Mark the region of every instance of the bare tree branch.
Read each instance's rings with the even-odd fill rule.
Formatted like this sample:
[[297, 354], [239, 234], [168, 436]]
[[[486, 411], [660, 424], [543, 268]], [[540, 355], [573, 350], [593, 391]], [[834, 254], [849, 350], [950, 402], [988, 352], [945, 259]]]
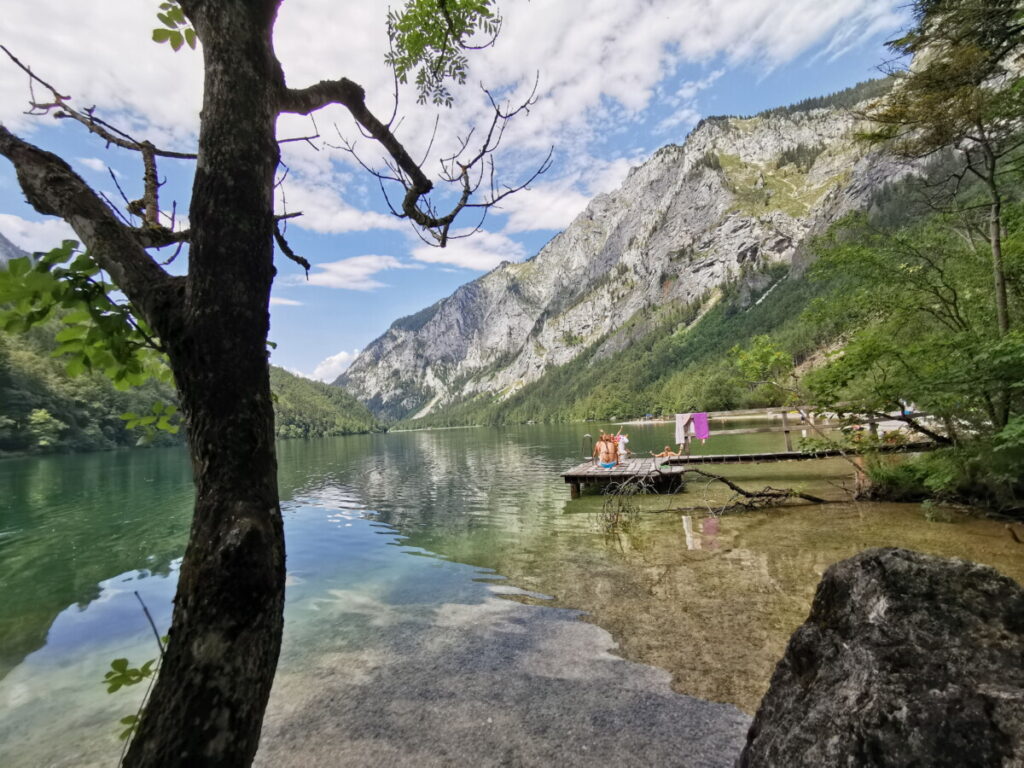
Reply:
[[[434, 188], [434, 184], [397, 138], [391, 127], [394, 117], [385, 125], [366, 107], [364, 88], [346, 78], [332, 81], [324, 81], [303, 89], [282, 88], [280, 99], [280, 112], [310, 114], [326, 106], [334, 104], [344, 106], [355, 120], [362, 134], [375, 141], [385, 150], [387, 157], [384, 162], [387, 172], [376, 170], [359, 157], [353, 144], [342, 139], [344, 147], [365, 170], [375, 176], [383, 188], [385, 181], [400, 184], [405, 192], [400, 205], [395, 207], [385, 193], [389, 207], [398, 217], [409, 219], [429, 232], [439, 246], [444, 247], [450, 238], [450, 229], [458, 214], [466, 208], [490, 208], [504, 198], [525, 188], [550, 167], [552, 151], [523, 183], [498, 189], [494, 183], [493, 154], [498, 148], [507, 123], [535, 103], [536, 85], [528, 98], [514, 108], [502, 108], [490, 92], [485, 90], [493, 110], [492, 120], [484, 139], [471, 157], [463, 158], [473, 132], [460, 142], [460, 148], [452, 155], [441, 159], [443, 181], [460, 186], [459, 196], [448, 212], [441, 216], [426, 197]], [[478, 202], [470, 202], [486, 176], [491, 180], [490, 194]]]
[[275, 221], [274, 233], [275, 241], [282, 252], [291, 260], [303, 267], [305, 271], [307, 279], [311, 265], [309, 261], [295, 253], [283, 235], [279, 222]]

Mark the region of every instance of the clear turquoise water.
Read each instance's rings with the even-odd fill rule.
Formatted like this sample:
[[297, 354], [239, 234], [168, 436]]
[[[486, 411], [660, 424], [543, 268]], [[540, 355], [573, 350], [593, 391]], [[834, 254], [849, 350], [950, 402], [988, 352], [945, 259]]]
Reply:
[[[665, 666], [684, 690], [703, 693], [672, 667], [686, 662], [656, 651], [656, 639], [680, 608], [678, 602], [660, 604], [655, 590], [635, 583], [651, 569], [651, 557], [678, 567], [686, 580], [711, 571], [705, 563], [715, 553], [688, 551], [677, 515], [649, 514], [629, 537], [610, 540], [591, 515], [600, 500], [571, 501], [559, 473], [582, 460], [583, 434], [607, 425], [575, 425], [398, 433], [279, 443], [280, 487], [286, 526], [288, 584], [282, 672], [297, 672], [344, 637], [347, 648], [364, 649], [387, 630], [376, 617], [443, 605], [480, 606], [498, 591], [534, 590], [552, 599], [513, 598], [591, 611], [590, 620], [612, 631], [627, 657]], [[108, 696], [100, 682], [112, 658], [127, 657], [137, 664], [155, 655], [154, 639], [134, 593], [139, 592], [161, 630], [168, 627], [177, 571], [188, 531], [192, 498], [190, 467], [182, 449], [158, 449], [128, 452], [0, 460], [0, 766], [111, 764], [117, 757], [117, 719], [134, 711], [143, 686]], [[773, 557], [786, 564], [799, 593], [772, 630], [781, 643], [798, 621], [823, 566], [864, 544], [889, 543], [942, 550], [945, 539], [969, 541], [968, 550], [948, 552], [991, 560], [1011, 573], [1021, 564], [995, 525], [965, 522], [952, 537], [924, 520], [917, 509], [863, 505], [815, 551], [817, 518], [789, 515], [793, 530], [785, 537], [756, 536], [758, 518], [721, 520], [722, 557], [744, 550], [737, 541], [746, 535], [758, 557], [741, 559], [731, 578], [755, 582]], [[766, 466], [761, 473], [769, 481], [821, 482], [844, 471], [833, 462]], [[781, 435], [713, 438], [703, 450], [717, 452], [781, 449]], [[631, 428], [632, 446], [639, 454], [671, 442], [670, 425]], [[900, 520], [867, 538], [865, 516]], [[640, 626], [631, 618], [647, 613], [656, 617]], [[726, 590], [716, 612], [729, 613]], [[746, 468], [740, 473], [759, 481], [757, 470]]]

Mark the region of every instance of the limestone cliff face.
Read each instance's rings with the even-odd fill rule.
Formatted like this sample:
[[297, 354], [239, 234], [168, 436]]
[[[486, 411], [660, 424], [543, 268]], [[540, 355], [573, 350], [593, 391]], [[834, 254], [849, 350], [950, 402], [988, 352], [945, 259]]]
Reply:
[[629, 343], [629, 332], [617, 332], [643, 309], [673, 301], [695, 302], [709, 297], [723, 283], [773, 263], [790, 263], [805, 239], [845, 213], [866, 203], [875, 187], [903, 172], [894, 162], [878, 154], [868, 154], [853, 141], [854, 118], [840, 110], [819, 109], [805, 112], [769, 113], [751, 118], [715, 118], [706, 120], [692, 132], [683, 145], [667, 145], [629, 174], [618, 191], [596, 197], [572, 223], [526, 263], [505, 263], [422, 312], [395, 322], [385, 334], [370, 344], [337, 382], [368, 404], [376, 414], [391, 418], [422, 415], [456, 398], [484, 392], [504, 397], [541, 376], [548, 367], [567, 363], [589, 345], [600, 342], [607, 354]]

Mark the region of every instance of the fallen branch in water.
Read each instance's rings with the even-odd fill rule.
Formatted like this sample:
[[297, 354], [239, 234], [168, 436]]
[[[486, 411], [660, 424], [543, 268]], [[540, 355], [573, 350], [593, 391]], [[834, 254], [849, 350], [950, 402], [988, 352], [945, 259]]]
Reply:
[[768, 486], [759, 491], [750, 491], [741, 487], [726, 477], [694, 468], [689, 468], [686, 472], [692, 472], [707, 478], [712, 481], [719, 481], [731, 489], [735, 495], [719, 509], [713, 511], [710, 506], [702, 507], [673, 507], [665, 511], [709, 511], [713, 514], [719, 515], [739, 511], [747, 511], [775, 504], [788, 499], [797, 498], [815, 504], [828, 503], [825, 499], [790, 488], [779, 489]]

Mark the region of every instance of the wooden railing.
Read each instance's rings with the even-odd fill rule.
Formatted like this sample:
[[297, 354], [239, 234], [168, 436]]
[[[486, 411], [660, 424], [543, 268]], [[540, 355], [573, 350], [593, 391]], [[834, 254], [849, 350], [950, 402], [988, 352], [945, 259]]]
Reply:
[[[815, 421], [814, 411], [810, 407], [796, 406], [789, 406], [713, 412], [708, 413], [709, 420], [725, 418], [762, 415], [781, 415], [781, 426], [745, 428], [726, 430], [713, 430], [714, 436], [764, 433], [784, 433], [786, 450], [793, 451], [791, 432], [800, 431], [805, 438], [808, 430], [824, 431], [841, 429], [844, 425], [827, 418]], [[899, 420], [899, 415], [891, 415], [887, 420], [876, 417], [864, 418], [861, 423], [867, 424], [873, 434], [877, 434], [877, 426], [880, 421]], [[800, 421], [795, 424], [790, 423], [791, 414], [801, 414]], [[926, 413], [913, 412], [912, 417], [928, 416]], [[806, 422], [803, 417], [803, 412], [807, 414]]]

